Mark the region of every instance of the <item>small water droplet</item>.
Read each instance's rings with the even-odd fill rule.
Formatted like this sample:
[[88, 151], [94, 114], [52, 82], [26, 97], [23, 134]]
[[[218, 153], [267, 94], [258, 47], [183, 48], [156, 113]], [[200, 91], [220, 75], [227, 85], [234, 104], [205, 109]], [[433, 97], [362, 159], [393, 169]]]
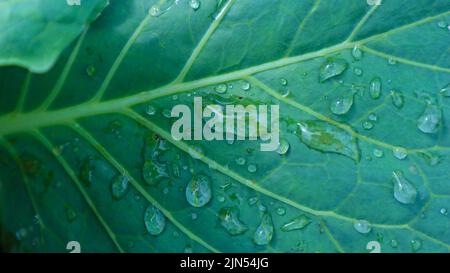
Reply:
[[274, 228], [271, 216], [267, 213], [265, 213], [262, 218], [260, 225], [257, 228], [254, 234], [253, 239], [256, 245], [265, 245], [269, 244], [272, 239], [274, 231]]
[[152, 6], [149, 10], [148, 12], [150, 16], [154, 17], [158, 17], [163, 13], [159, 7], [157, 6]]
[[281, 230], [286, 232], [295, 230], [299, 230], [304, 228], [311, 223], [311, 219], [307, 216], [305, 215], [301, 215], [291, 220], [285, 224], [281, 227]]
[[87, 157], [83, 162], [80, 169], [79, 176], [79, 177], [81, 181], [85, 186], [89, 186], [92, 184], [94, 177], [94, 172], [95, 168], [94, 163], [94, 158], [92, 157]]
[[403, 204], [413, 204], [416, 200], [417, 195], [417, 191], [413, 185], [406, 179], [401, 171], [394, 171], [393, 174], [394, 192], [394, 196], [396, 200]]
[[355, 60], [360, 60], [362, 58], [363, 54], [362, 50], [360, 49], [358, 45], [355, 45], [352, 50], [352, 55]]
[[280, 78], [280, 84], [283, 86], [287, 86], [288, 84], [288, 80], [284, 78]]
[[94, 77], [96, 74], [96, 69], [93, 65], [89, 65], [86, 69], [86, 72], [89, 77]]
[[113, 178], [111, 183], [112, 189], [112, 194], [114, 199], [119, 200], [123, 198], [127, 193], [129, 189], [129, 179], [127, 176], [123, 175], [118, 175]]
[[398, 247], [398, 243], [397, 240], [393, 239], [390, 241], [391, 248], [392, 247], [393, 248], [397, 248]]
[[370, 232], [371, 230], [371, 225], [368, 221], [364, 220], [357, 220], [359, 221], [355, 222], [353, 226], [356, 231], [362, 234], [366, 234]]
[[283, 155], [287, 153], [289, 151], [290, 145], [285, 139], [281, 139], [278, 145], [278, 147], [276, 151], [278, 154]]
[[397, 64], [397, 60], [393, 58], [389, 58], [388, 61], [389, 64], [392, 65], [396, 65]]
[[393, 154], [397, 159], [401, 160], [405, 159], [408, 155], [408, 153], [406, 149], [401, 147], [395, 147], [393, 150]]
[[374, 124], [370, 121], [364, 121], [362, 124], [363, 128], [366, 130], [371, 130], [374, 126]]
[[156, 112], [156, 110], [154, 106], [150, 105], [149, 104], [146, 108], [145, 113], [150, 116], [153, 116]]
[[226, 207], [228, 208], [224, 208], [220, 209], [218, 216], [219, 216], [220, 224], [230, 235], [234, 236], [242, 234], [246, 232], [247, 231], [247, 227], [240, 221], [239, 216], [239, 211], [237, 208], [231, 207]]
[[282, 216], [286, 214], [286, 209], [282, 207], [278, 207], [280, 208], [277, 208], [276, 213], [280, 216]]
[[247, 160], [243, 157], [238, 157], [237, 159], [236, 157], [236, 161], [235, 159], [237, 165], [241, 165], [239, 166], [245, 165], [246, 161]]
[[373, 113], [371, 113], [370, 115], [369, 113], [368, 119], [371, 121], [376, 122], [378, 121], [378, 117], [377, 114]]
[[402, 93], [398, 91], [392, 90], [391, 89], [391, 93], [390, 93], [393, 105], [397, 108], [400, 109], [403, 107], [404, 103], [404, 98]]
[[66, 205], [65, 207], [66, 217], [69, 222], [73, 222], [77, 217], [78, 216], [77, 213], [74, 208], [70, 205]]
[[373, 99], [377, 99], [381, 96], [382, 88], [382, 83], [380, 78], [378, 77], [376, 77], [371, 80], [370, 85], [369, 91], [370, 95]]
[[410, 241], [410, 244], [412, 252], [416, 252], [419, 251], [422, 245], [422, 242], [418, 239], [414, 239]]
[[340, 96], [339, 96], [332, 101], [330, 105], [330, 109], [333, 114], [339, 115], [343, 115], [347, 113], [348, 113], [352, 106], [354, 101], [354, 96], [353, 92], [348, 92], [347, 94]]
[[217, 93], [222, 94], [226, 92], [228, 88], [227, 84], [223, 84], [225, 83], [217, 85], [214, 89]]
[[417, 121], [417, 125], [420, 131], [424, 133], [431, 134], [437, 133], [442, 119], [442, 112], [440, 108], [436, 105], [432, 104], [429, 104], [424, 111]]
[[171, 110], [169, 109], [163, 109], [162, 113], [165, 118], [169, 118], [173, 117], [171, 115]]
[[328, 59], [320, 68], [319, 76], [320, 82], [323, 82], [331, 78], [341, 75], [346, 69], [348, 65], [346, 61], [342, 59]]
[[159, 209], [158, 209], [152, 205], [149, 205], [146, 210], [144, 216], [144, 222], [146, 229], [149, 233], [151, 235], [155, 236], [161, 234], [165, 228], [166, 224], [166, 220], [164, 216]]
[[383, 151], [378, 149], [374, 149], [373, 151], [373, 155], [378, 158], [379, 158], [383, 157], [384, 153]]
[[191, 215], [191, 219], [194, 220], [198, 219], [198, 217], [197, 213], [192, 213]]
[[257, 166], [254, 164], [249, 164], [247, 170], [249, 171], [247, 172], [254, 173], [257, 171]]
[[200, 0], [189, 0], [189, 6], [195, 11], [196, 11], [200, 8], [201, 4]]
[[442, 215], [447, 215], [448, 214], [448, 210], [446, 208], [442, 208], [441, 207], [440, 212]]
[[447, 85], [440, 90], [440, 94], [445, 97], [450, 97], [450, 84]]
[[186, 199], [191, 206], [198, 207], [202, 207], [210, 201], [212, 197], [211, 182], [208, 176], [201, 174], [197, 174], [193, 178], [188, 184], [186, 188]]
[[241, 89], [245, 91], [247, 91], [251, 89], [251, 85], [250, 83], [246, 81], [242, 81], [241, 85]]
[[252, 206], [256, 204], [259, 200], [260, 199], [256, 196], [254, 197], [250, 197], [248, 200], [249, 205]]
[[353, 71], [354, 75], [359, 76], [361, 76], [363, 74], [363, 70], [361, 68], [357, 67], [353, 68]]
[[438, 27], [443, 29], [447, 28], [447, 23], [446, 22], [441, 20], [442, 21], [440, 21], [437, 23]]

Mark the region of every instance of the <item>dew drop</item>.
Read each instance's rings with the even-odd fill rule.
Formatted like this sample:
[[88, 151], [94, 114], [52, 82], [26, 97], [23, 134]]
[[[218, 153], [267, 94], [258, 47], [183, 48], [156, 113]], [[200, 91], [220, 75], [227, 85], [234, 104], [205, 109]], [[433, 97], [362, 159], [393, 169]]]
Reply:
[[256, 204], [259, 200], [259, 198], [255, 196], [256, 197], [250, 197], [248, 200], [249, 205], [252, 206]]
[[359, 150], [356, 138], [348, 132], [340, 128], [323, 121], [312, 120], [308, 121], [302, 121], [298, 123], [299, 129], [300, 129], [297, 134], [301, 141], [310, 148], [323, 152], [337, 153], [348, 157], [356, 161], [359, 161]]
[[382, 88], [382, 83], [380, 78], [378, 77], [376, 77], [371, 80], [369, 90], [370, 95], [373, 99], [377, 99], [381, 96]]
[[201, 174], [197, 174], [193, 178], [188, 184], [185, 191], [186, 195], [186, 199], [191, 206], [195, 207], [202, 207], [210, 201], [212, 197], [211, 182], [208, 176]]
[[360, 60], [362, 58], [363, 54], [362, 50], [357, 46], [359, 45], [355, 45], [353, 49], [352, 50], [352, 55], [355, 60]]
[[401, 147], [397, 147], [393, 148], [393, 153], [394, 157], [395, 157], [400, 160], [401, 160], [405, 159], [408, 155], [408, 153], [406, 149]]
[[393, 58], [389, 58], [388, 61], [389, 64], [392, 65], [396, 65], [397, 64], [397, 60]]
[[86, 69], [86, 74], [90, 77], [94, 77], [96, 74], [96, 69], [93, 65], [89, 65]]
[[247, 91], [251, 89], [251, 85], [250, 83], [246, 81], [242, 81], [241, 85], [241, 89], [245, 91]]
[[379, 158], [383, 157], [384, 153], [383, 151], [378, 149], [374, 149], [373, 151], [373, 155], [378, 158]]
[[198, 0], [189, 0], [189, 6], [195, 11], [199, 9], [201, 4], [202, 3]]
[[252, 173], [256, 173], [257, 169], [257, 166], [254, 164], [249, 164], [247, 169], [248, 171], [248, 172]]
[[272, 239], [274, 231], [274, 228], [271, 216], [267, 213], [265, 213], [262, 218], [260, 225], [257, 228], [255, 232], [253, 238], [253, 242], [254, 240], [255, 244], [260, 245], [260, 246], [269, 244]]
[[166, 222], [164, 215], [160, 212], [161, 211], [152, 205], [151, 205], [147, 207], [147, 208], [144, 215], [144, 222], [146, 229], [149, 233], [150, 234], [154, 236], [161, 234], [165, 228]]
[[283, 155], [287, 153], [289, 151], [290, 145], [287, 141], [288, 140], [282, 139], [281, 139], [278, 145], [278, 147], [276, 151], [278, 154]]
[[92, 184], [94, 177], [94, 172], [95, 168], [94, 163], [94, 159], [91, 157], [87, 157], [83, 162], [80, 169], [79, 176], [79, 177], [81, 181], [85, 186], [89, 186]]
[[354, 75], [359, 76], [361, 76], [363, 74], [363, 70], [361, 68], [357, 67], [356, 66], [353, 70]]
[[371, 113], [370, 115], [369, 113], [368, 119], [371, 121], [376, 122], [378, 121], [378, 117], [375, 113]]
[[419, 251], [422, 246], [422, 242], [421, 241], [417, 239], [414, 239], [410, 241], [410, 244], [412, 252], [416, 252]]
[[283, 86], [287, 86], [288, 84], [288, 80], [284, 78], [280, 78], [280, 84]]
[[398, 91], [392, 90], [391, 89], [391, 93], [390, 93], [393, 105], [397, 108], [400, 109], [403, 107], [404, 103], [404, 98], [402, 93]]
[[392, 247], [393, 248], [397, 248], [398, 247], [398, 243], [397, 240], [393, 239], [390, 241], [391, 248]]
[[397, 201], [403, 204], [413, 204], [416, 200], [417, 195], [417, 191], [413, 185], [406, 179], [401, 171], [394, 171], [393, 174], [394, 192], [394, 196]]
[[432, 104], [429, 104], [424, 111], [417, 121], [417, 125], [420, 131], [424, 133], [431, 134], [437, 133], [438, 129], [439, 129], [442, 118], [442, 112], [440, 108], [436, 105]]
[[156, 110], [154, 106], [150, 105], [149, 104], [146, 108], [145, 113], [150, 116], [153, 116], [156, 112]]
[[359, 221], [355, 222], [353, 226], [356, 231], [362, 234], [366, 234], [370, 232], [371, 230], [371, 225], [368, 221], [364, 220], [357, 220]]
[[372, 122], [370, 121], [364, 121], [362, 124], [363, 128], [366, 130], [371, 130], [374, 126]]
[[113, 197], [115, 200], [119, 200], [123, 198], [127, 193], [129, 189], [129, 179], [127, 176], [123, 175], [118, 175], [113, 178], [111, 182], [112, 192]]
[[154, 17], [158, 17], [163, 13], [160, 8], [156, 6], [152, 6], [149, 10], [148, 12], [150, 16]]
[[171, 115], [171, 110], [169, 109], [163, 109], [162, 113], [165, 118], [169, 118], [173, 117]]
[[244, 165], [245, 165], [246, 161], [247, 160], [243, 157], [239, 157], [235, 159], [236, 164], [241, 166]]
[[440, 90], [440, 94], [445, 97], [450, 97], [450, 84], [447, 85]]
[[222, 94], [226, 92], [228, 88], [227, 84], [223, 84], [225, 83], [217, 85], [214, 89], [217, 93]]
[[339, 115], [343, 115], [347, 113], [348, 113], [352, 106], [354, 101], [354, 96], [352, 92], [349, 92], [348, 94], [341, 96], [338, 97], [332, 101], [330, 105], [330, 109], [333, 114]]
[[342, 59], [328, 59], [321, 67], [319, 73], [320, 77], [320, 82], [323, 82], [331, 78], [341, 75], [346, 69], [348, 65], [346, 61]]
[[442, 208], [441, 207], [440, 212], [442, 215], [447, 215], [448, 214], [448, 210], [446, 208]]
[[434, 166], [438, 165], [441, 161], [442, 158], [441, 157], [439, 154], [430, 152], [420, 152], [419, 155], [420, 156], [424, 159], [429, 166]]
[[440, 21], [437, 23], [438, 27], [443, 29], [447, 28], [447, 23], [444, 21]]
[[248, 228], [240, 221], [239, 216], [239, 211], [237, 208], [231, 207], [226, 207], [228, 208], [224, 208], [220, 209], [218, 216], [220, 221], [220, 225], [231, 235], [234, 236], [242, 234], [246, 232]]
[[276, 211], [277, 215], [282, 216], [286, 214], [286, 209], [282, 207], [278, 207]]
[[299, 230], [304, 228], [311, 223], [311, 219], [307, 216], [305, 215], [301, 215], [291, 220], [285, 224], [281, 227], [281, 230], [286, 232], [290, 231]]

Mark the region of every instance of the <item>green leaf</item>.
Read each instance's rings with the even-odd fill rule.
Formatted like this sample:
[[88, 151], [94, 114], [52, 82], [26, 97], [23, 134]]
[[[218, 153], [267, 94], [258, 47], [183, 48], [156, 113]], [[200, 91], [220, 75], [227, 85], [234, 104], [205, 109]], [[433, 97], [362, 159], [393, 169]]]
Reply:
[[[450, 101], [445, 90], [450, 82], [449, 28], [450, 8], [448, 1], [418, 0], [386, 0], [380, 5], [370, 6], [364, 1], [270, 1], [201, 1], [200, 7], [192, 8], [189, 1], [114, 1], [77, 41], [65, 51], [49, 73], [38, 75], [13, 66], [0, 68], [0, 134], [2, 141], [0, 152], [0, 223], [2, 247], [8, 251], [27, 252], [65, 252], [68, 241], [79, 241], [82, 252], [367, 252], [372, 240], [380, 243], [382, 252], [450, 252], [450, 179], [448, 168], [450, 157]], [[175, 141], [169, 133], [174, 120], [166, 117], [174, 105], [183, 104], [191, 107], [195, 96], [202, 96], [204, 104], [279, 104], [282, 147], [275, 152], [260, 152], [260, 141]], [[299, 133], [299, 124], [313, 124], [313, 139]], [[336, 71], [324, 74], [324, 67], [334, 61], [347, 64]]]
[[47, 72], [52, 67], [63, 50], [85, 29], [86, 25], [92, 22], [108, 4], [108, 0], [98, 0], [80, 1], [80, 5], [75, 5], [77, 1], [69, 0], [30, 0], [26, 1], [22, 0], [2, 0], [0, 3], [0, 27], [2, 30], [0, 34], [0, 65], [19, 65], [37, 73]]

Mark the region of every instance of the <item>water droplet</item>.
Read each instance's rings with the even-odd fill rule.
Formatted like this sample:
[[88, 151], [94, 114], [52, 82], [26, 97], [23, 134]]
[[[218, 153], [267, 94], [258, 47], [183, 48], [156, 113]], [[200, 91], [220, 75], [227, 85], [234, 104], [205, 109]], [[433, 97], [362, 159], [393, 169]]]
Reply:
[[160, 8], [156, 6], [152, 6], [149, 10], [148, 12], [150, 16], [154, 17], [158, 17], [159, 16], [163, 13]]
[[403, 204], [413, 204], [416, 200], [417, 195], [417, 191], [413, 185], [406, 179], [401, 171], [394, 171], [393, 174], [394, 192], [394, 196], [396, 200]]
[[145, 111], [147, 115], [151, 116], [155, 114], [156, 112], [155, 106], [154, 108], [152, 105], [149, 105], [147, 106]]
[[202, 3], [198, 0], [189, 0], [189, 6], [195, 11], [199, 9], [201, 4]]
[[420, 250], [421, 246], [422, 246], [422, 242], [421, 241], [417, 239], [414, 239], [410, 241], [411, 248], [412, 252], [418, 252], [416, 251]]
[[393, 248], [397, 248], [398, 247], [398, 243], [397, 240], [393, 239], [390, 241], [391, 248], [392, 247]]
[[242, 81], [241, 85], [241, 89], [245, 91], [247, 91], [251, 89], [251, 85], [250, 83], [246, 81]]
[[374, 113], [370, 113], [372, 114], [369, 114], [368, 118], [369, 120], [374, 122], [378, 121], [378, 116]]
[[359, 76], [361, 76], [363, 74], [363, 70], [361, 68], [357, 67], [356, 66], [353, 70], [354, 75]]
[[439, 154], [430, 152], [420, 152], [419, 155], [420, 156], [426, 161], [429, 166], [434, 166], [438, 165], [441, 161], [442, 158], [441, 157]]
[[226, 207], [228, 208], [224, 208], [220, 209], [218, 216], [219, 216], [220, 224], [229, 234], [233, 236], [242, 234], [246, 232], [247, 231], [247, 227], [240, 221], [239, 216], [239, 211], [237, 208], [231, 207]]
[[208, 176], [201, 174], [197, 174], [193, 178], [188, 184], [186, 188], [186, 199], [191, 206], [198, 207], [202, 207], [208, 203], [212, 199], [211, 182]]
[[265, 245], [269, 244], [272, 239], [274, 231], [274, 228], [271, 216], [267, 213], [265, 213], [262, 218], [260, 225], [257, 228], [254, 234], [253, 239], [256, 245]]
[[184, 253], [193, 253], [193, 249], [191, 245], [187, 245], [184, 249]]
[[254, 164], [249, 164], [247, 170], [249, 171], [247, 172], [254, 173], [257, 171], [257, 166]]
[[165, 118], [169, 118], [173, 117], [171, 115], [171, 110], [169, 109], [163, 109], [162, 113]]
[[284, 78], [280, 78], [280, 84], [283, 86], [287, 86], [288, 84], [288, 80]]
[[383, 151], [378, 149], [374, 149], [373, 151], [373, 155], [378, 158], [379, 158], [383, 157], [384, 153]]
[[352, 50], [352, 55], [355, 60], [360, 60], [362, 58], [363, 54], [362, 50], [357, 46], [359, 45], [355, 45], [353, 49]]
[[364, 121], [362, 124], [363, 128], [366, 130], [371, 130], [374, 126], [372, 122], [368, 121]]
[[346, 156], [356, 161], [359, 161], [359, 150], [356, 138], [348, 132], [340, 128], [323, 121], [302, 121], [298, 123], [300, 129], [297, 133], [301, 141], [310, 148], [323, 152], [338, 153]]
[[382, 88], [382, 83], [380, 78], [378, 77], [376, 77], [371, 80], [370, 85], [369, 91], [370, 95], [373, 99], [377, 99], [381, 96]]
[[393, 154], [397, 159], [401, 160], [405, 159], [408, 155], [408, 153], [406, 149], [401, 147], [395, 147], [393, 150]]
[[448, 214], [448, 210], [446, 208], [442, 208], [441, 207], [440, 212], [442, 215], [447, 215]]
[[20, 228], [20, 229], [16, 231], [15, 236], [16, 234], [16, 239], [19, 241], [23, 240], [26, 236], [27, 238], [28, 233], [26, 229], [24, 228]]
[[424, 132], [422, 133], [432, 134], [437, 132], [440, 126], [441, 121], [442, 117], [442, 112], [440, 108], [436, 105], [432, 104], [429, 104], [421, 115], [418, 120], [417, 125], [420, 131]]
[[164, 215], [160, 212], [161, 211], [152, 205], [151, 205], [147, 207], [147, 208], [144, 215], [144, 222], [146, 229], [149, 233], [150, 234], [154, 236], [161, 234], [165, 228], [166, 222]]
[[445, 97], [450, 97], [450, 84], [447, 85], [440, 90], [440, 94]]
[[217, 198], [217, 200], [221, 203], [225, 202], [225, 197], [223, 195], [219, 195]]
[[165, 164], [160, 163], [155, 160], [146, 160], [143, 167], [143, 177], [145, 181], [148, 185], [155, 185], [160, 181], [165, 178], [166, 178], [170, 177], [167, 171], [167, 165]]
[[93, 65], [89, 65], [86, 69], [86, 74], [90, 77], [94, 77], [96, 74], [96, 69]]
[[286, 209], [282, 207], [278, 207], [280, 208], [277, 208], [276, 213], [280, 216], [282, 216], [286, 214]]
[[357, 220], [359, 221], [355, 222], [353, 226], [356, 231], [362, 234], [366, 234], [370, 232], [371, 230], [371, 225], [368, 221], [364, 220]]
[[403, 107], [404, 103], [404, 98], [402, 93], [398, 91], [392, 90], [391, 89], [391, 93], [390, 93], [393, 105], [397, 108], [400, 109]]
[[198, 219], [198, 217], [197, 213], [192, 213], [191, 215], [191, 219], [194, 220]]
[[278, 147], [276, 151], [278, 154], [283, 155], [287, 153], [290, 147], [290, 145], [285, 139], [281, 139], [278, 145]]
[[243, 157], [239, 157], [235, 159], [236, 163], [236, 164], [241, 165], [239, 166], [245, 165], [246, 161], [247, 160]]
[[79, 176], [79, 177], [81, 181], [85, 186], [89, 186], [92, 184], [94, 177], [94, 172], [95, 168], [94, 163], [94, 159], [91, 157], [87, 157], [83, 162], [80, 169]]
[[389, 64], [392, 65], [396, 65], [397, 64], [397, 60], [393, 58], [389, 58], [388, 61]]
[[129, 189], [129, 178], [126, 176], [122, 175], [118, 175], [113, 178], [111, 183], [112, 187], [112, 194], [114, 199], [119, 200], [123, 198], [127, 193]]
[[254, 197], [250, 197], [248, 200], [249, 205], [252, 206], [256, 204], [259, 200], [260, 199], [256, 196]]
[[220, 84], [213, 89], [218, 93], [222, 94], [226, 92], [228, 88], [228, 86], [227, 85], [223, 83], [224, 84]]
[[320, 81], [323, 82], [329, 79], [337, 76], [342, 74], [346, 69], [348, 65], [346, 61], [342, 59], [329, 59], [321, 66], [319, 74], [320, 74]]
[[332, 113], [338, 115], [342, 115], [348, 113], [352, 106], [354, 101], [354, 96], [353, 92], [349, 92], [348, 94], [341, 96], [339, 96], [332, 101], [330, 105], [330, 109]]
[[281, 229], [281, 230], [286, 232], [288, 231], [299, 230], [304, 228], [311, 223], [311, 219], [307, 216], [305, 215], [301, 215], [291, 220], [287, 223], [282, 226]]
[[438, 27], [443, 29], [447, 28], [447, 23], [444, 21], [440, 21], [437, 23]]

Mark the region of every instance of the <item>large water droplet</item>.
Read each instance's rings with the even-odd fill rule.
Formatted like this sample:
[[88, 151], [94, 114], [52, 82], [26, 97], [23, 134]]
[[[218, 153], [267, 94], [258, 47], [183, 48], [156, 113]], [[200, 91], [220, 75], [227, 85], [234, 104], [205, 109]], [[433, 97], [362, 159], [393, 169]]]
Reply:
[[406, 179], [401, 171], [394, 171], [393, 174], [394, 192], [394, 196], [396, 200], [403, 204], [411, 204], [415, 202], [416, 200], [417, 195], [417, 191], [413, 185]]
[[112, 187], [112, 194], [114, 199], [119, 200], [123, 198], [127, 193], [129, 189], [129, 178], [126, 176], [122, 175], [118, 175], [113, 178], [111, 183]]
[[155, 236], [161, 234], [165, 228], [166, 222], [164, 215], [160, 212], [161, 211], [152, 205], [150, 205], [146, 210], [144, 216], [144, 223], [146, 228], [149, 233], [150, 234]]
[[353, 92], [348, 92], [347, 94], [340, 96], [339, 96], [332, 101], [330, 105], [330, 109], [332, 113], [338, 115], [342, 115], [348, 113], [352, 106], [354, 101], [354, 96]]
[[197, 174], [193, 178], [188, 184], [186, 188], [186, 198], [189, 204], [195, 207], [202, 207], [208, 203], [212, 199], [211, 182], [208, 176], [201, 174]]
[[370, 232], [371, 230], [371, 225], [368, 221], [364, 220], [357, 220], [359, 221], [355, 222], [353, 226], [356, 231], [362, 234], [366, 234]]
[[348, 65], [346, 61], [342, 59], [329, 59], [321, 66], [319, 74], [320, 78], [320, 81], [323, 82], [329, 79], [337, 76], [343, 73], [346, 69]]
[[158, 17], [159, 16], [163, 13], [159, 7], [157, 6], [152, 6], [149, 10], [148, 12], [150, 16], [154, 17]]
[[269, 244], [272, 239], [274, 231], [274, 228], [271, 216], [267, 213], [265, 213], [262, 218], [260, 225], [257, 228], [254, 234], [253, 239], [256, 245], [265, 245]]
[[432, 134], [437, 132], [440, 126], [441, 121], [442, 117], [442, 112], [440, 108], [436, 105], [432, 104], [429, 104], [421, 115], [418, 120], [417, 125], [420, 131], [424, 133]]
[[288, 231], [299, 230], [304, 228], [311, 223], [311, 219], [307, 216], [305, 215], [301, 215], [291, 220], [287, 223], [282, 226], [281, 229], [283, 231]]
[[356, 138], [348, 132], [340, 128], [323, 121], [302, 121], [298, 123], [299, 129], [297, 133], [301, 141], [310, 148], [323, 152], [328, 152], [342, 154], [356, 161], [359, 161], [359, 150]]
[[247, 231], [247, 227], [240, 221], [239, 216], [239, 211], [237, 208], [231, 207], [226, 207], [228, 208], [224, 208], [220, 209], [219, 214], [220, 225], [231, 235], [236, 236], [234, 235], [239, 235], [244, 233]]
[[371, 80], [369, 90], [370, 95], [373, 99], [377, 99], [381, 96], [382, 88], [382, 83], [380, 78], [378, 77], [376, 77]]

